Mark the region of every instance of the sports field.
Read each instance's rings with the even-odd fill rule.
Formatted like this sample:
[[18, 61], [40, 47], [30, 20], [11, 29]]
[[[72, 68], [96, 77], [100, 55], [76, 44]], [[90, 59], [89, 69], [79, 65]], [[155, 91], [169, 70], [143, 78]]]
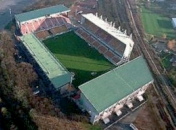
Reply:
[[93, 48], [92, 48], [82, 39], [73, 32], [69, 32], [43, 41], [45, 44], [49, 49], [61, 62], [70, 72], [74, 72], [75, 74], [75, 79], [73, 82], [74, 85], [77, 86], [83, 83], [92, 79], [114, 67], [109, 61], [105, 59], [103, 55], [99, 54], [99, 52]]
[[175, 33], [172, 25], [171, 21], [172, 20], [166, 17], [161, 14], [158, 14], [149, 10], [144, 7], [141, 7], [141, 17], [143, 25], [147, 34], [153, 34], [151, 35], [162, 37], [163, 34], [166, 34], [167, 37], [172, 39], [176, 37], [175, 35], [176, 31]]

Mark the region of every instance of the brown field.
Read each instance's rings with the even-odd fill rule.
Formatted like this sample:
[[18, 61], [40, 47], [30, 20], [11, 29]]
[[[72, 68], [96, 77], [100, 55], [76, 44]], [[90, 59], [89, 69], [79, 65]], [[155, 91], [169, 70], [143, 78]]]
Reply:
[[158, 112], [156, 105], [158, 103], [158, 99], [155, 93], [153, 88], [150, 88], [150, 90], [148, 90], [147, 95], [148, 95], [148, 99], [147, 103], [143, 106], [141, 111], [139, 113], [135, 121], [134, 122], [134, 123], [139, 130], [165, 130], [165, 124], [162, 120]]

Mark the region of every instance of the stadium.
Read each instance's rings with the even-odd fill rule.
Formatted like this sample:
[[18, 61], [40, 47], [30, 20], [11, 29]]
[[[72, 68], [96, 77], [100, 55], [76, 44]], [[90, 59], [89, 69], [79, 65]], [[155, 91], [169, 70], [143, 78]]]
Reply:
[[[90, 13], [86, 14], [81, 14], [81, 20], [78, 26], [73, 25], [69, 18], [69, 9], [63, 5], [58, 5], [50, 7], [36, 10], [15, 15], [16, 24], [17, 30], [22, 34], [18, 38], [20, 42], [20, 47], [33, 65], [38, 74], [47, 85], [49, 90], [54, 91], [58, 91], [62, 94], [69, 91], [70, 86], [73, 86], [79, 90], [77, 95], [72, 98], [80, 108], [87, 111], [90, 115], [90, 122], [93, 124], [101, 119], [107, 125], [110, 121], [108, 117], [116, 112], [116, 116], [120, 116], [124, 113], [120, 110], [126, 105], [131, 109], [133, 106], [132, 101], [136, 99], [140, 102], [145, 101], [142, 96], [147, 88], [153, 81], [153, 79], [148, 68], [147, 64], [142, 56], [130, 61], [129, 60], [134, 44], [132, 37], [127, 35], [125, 30], [123, 33], [120, 28], [116, 29], [114, 23], [106, 21], [107, 19], [103, 20], [102, 16], [99, 17], [98, 14], [94, 14]], [[106, 95], [103, 99], [101, 95]], [[146, 75], [144, 77], [140, 75]]]

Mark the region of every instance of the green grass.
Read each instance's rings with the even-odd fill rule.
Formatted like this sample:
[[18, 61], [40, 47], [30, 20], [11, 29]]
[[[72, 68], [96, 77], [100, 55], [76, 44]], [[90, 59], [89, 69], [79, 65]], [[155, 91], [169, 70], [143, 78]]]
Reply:
[[166, 54], [164, 53], [162, 57], [164, 58], [161, 59], [163, 66], [167, 69], [168, 69], [172, 66], [171, 65], [170, 59], [172, 58], [172, 54]]
[[[69, 32], [55, 37], [56, 38], [51, 38], [44, 41], [43, 41], [45, 44], [49, 49], [61, 62], [70, 72], [74, 72], [75, 74], [75, 79], [73, 82], [74, 85], [77, 86], [85, 82], [90, 80], [114, 67], [109, 61], [105, 59], [103, 55], [99, 54], [99, 52], [93, 48], [90, 47], [84, 40], [79, 37], [73, 32]], [[94, 76], [91, 75], [91, 72], [96, 72], [98, 73]]]
[[151, 34], [155, 36], [162, 37], [163, 34], [166, 34], [167, 37], [171, 39], [176, 37], [175, 32], [172, 25], [171, 21], [172, 20], [166, 17], [161, 14], [158, 14], [149, 10], [144, 7], [141, 7], [141, 17], [144, 28], [147, 34]]

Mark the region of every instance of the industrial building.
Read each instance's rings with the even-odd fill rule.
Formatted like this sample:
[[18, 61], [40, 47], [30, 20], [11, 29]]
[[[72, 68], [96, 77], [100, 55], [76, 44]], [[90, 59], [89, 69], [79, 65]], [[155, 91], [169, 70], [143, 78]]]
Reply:
[[81, 90], [80, 98], [78, 99], [80, 104], [90, 115], [90, 122], [93, 124], [99, 120], [103, 120], [105, 124], [109, 122], [109, 118], [108, 117], [113, 114], [115, 114], [119, 117], [122, 113], [123, 114], [121, 110], [125, 105], [129, 107], [129, 108], [133, 108], [132, 100], [137, 99], [140, 101], [144, 101], [143, 95], [150, 84], [153, 83], [153, 79], [149, 69], [145, 60], [141, 55], [140, 57], [139, 57], [124, 64], [98, 77], [94, 79], [79, 86], [80, 92]]

